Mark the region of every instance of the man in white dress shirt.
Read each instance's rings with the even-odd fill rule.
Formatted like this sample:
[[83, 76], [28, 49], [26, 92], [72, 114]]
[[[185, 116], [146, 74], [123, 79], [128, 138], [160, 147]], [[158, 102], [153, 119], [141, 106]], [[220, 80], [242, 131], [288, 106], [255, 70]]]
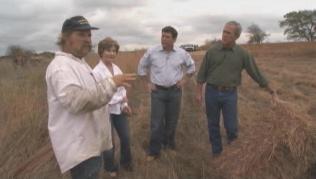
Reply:
[[175, 133], [180, 110], [182, 91], [182, 86], [184, 82], [184, 73], [191, 77], [195, 71], [195, 65], [189, 53], [182, 49], [174, 46], [177, 38], [177, 30], [170, 26], [167, 26], [162, 29], [161, 40], [161, 45], [156, 46], [147, 50], [147, 51], [141, 59], [138, 66], [138, 75], [142, 76], [145, 81], [149, 75], [150, 77], [148, 81], [151, 92], [151, 130], [149, 146], [147, 153], [147, 162], [156, 159], [160, 154], [161, 147], [168, 149], [174, 150], [176, 146], [175, 139]]
[[101, 167], [101, 152], [112, 147], [111, 132], [109, 120], [104, 120], [107, 118], [105, 105], [110, 101], [118, 86], [127, 85], [127, 82], [135, 79], [135, 75], [121, 75], [110, 78], [103, 79], [102, 81], [96, 82], [91, 69], [84, 59], [91, 49], [91, 30], [99, 29], [91, 26], [83, 16], [74, 16], [64, 21], [58, 43], [60, 47], [61, 51], [56, 52], [55, 57], [47, 67], [46, 76], [48, 104], [49, 113], [48, 126], [49, 134], [54, 152], [58, 163], [62, 173], [70, 170], [71, 175], [73, 179], [97, 179], [99, 171]]

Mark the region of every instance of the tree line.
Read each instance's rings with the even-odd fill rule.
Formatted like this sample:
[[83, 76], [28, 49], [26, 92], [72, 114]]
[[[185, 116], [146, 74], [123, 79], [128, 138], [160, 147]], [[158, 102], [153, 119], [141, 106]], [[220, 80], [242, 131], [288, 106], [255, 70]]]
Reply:
[[[286, 35], [288, 40], [303, 41], [305, 41], [312, 42], [316, 40], [316, 10], [303, 10], [299, 11], [293, 11], [288, 13], [284, 15], [284, 19], [279, 22], [279, 26], [282, 28], [285, 28], [284, 33], [284, 35]], [[256, 24], [251, 24], [247, 29], [247, 31], [249, 35], [248, 43], [252, 44], [254, 43], [259, 44], [263, 42], [269, 35]]]

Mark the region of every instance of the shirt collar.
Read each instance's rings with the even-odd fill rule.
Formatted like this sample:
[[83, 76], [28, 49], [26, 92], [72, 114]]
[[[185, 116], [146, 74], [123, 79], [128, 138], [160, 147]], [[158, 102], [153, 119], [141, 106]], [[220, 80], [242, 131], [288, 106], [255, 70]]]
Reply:
[[218, 50], [222, 50], [235, 51], [237, 46], [236, 47], [236, 43], [232, 48], [224, 48], [222, 44], [223, 43], [219, 43], [218, 48]]
[[[161, 44], [158, 48], [159, 51], [165, 51], [162, 46]], [[173, 49], [171, 51], [175, 52], [176, 50], [174, 46], [173, 45]]]
[[[99, 63], [101, 67], [103, 71], [104, 69], [104, 72], [112, 77], [113, 75], [112, 74], [104, 62], [103, 62], [100, 58]], [[114, 75], [117, 73], [116, 70], [114, 63], [112, 63], [112, 64]]]
[[80, 62], [84, 62], [84, 58], [80, 58], [82, 59], [76, 57], [73, 55], [72, 54], [60, 51], [58, 51], [54, 53], [56, 54], [54, 55], [59, 56], [64, 56], [72, 59]]

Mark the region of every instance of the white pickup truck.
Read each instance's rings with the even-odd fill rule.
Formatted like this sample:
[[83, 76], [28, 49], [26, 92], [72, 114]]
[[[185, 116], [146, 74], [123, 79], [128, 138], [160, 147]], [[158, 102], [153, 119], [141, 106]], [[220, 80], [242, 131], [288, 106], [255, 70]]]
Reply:
[[191, 44], [184, 44], [180, 46], [180, 47], [189, 52], [194, 51], [196, 51], [198, 46], [199, 45]]

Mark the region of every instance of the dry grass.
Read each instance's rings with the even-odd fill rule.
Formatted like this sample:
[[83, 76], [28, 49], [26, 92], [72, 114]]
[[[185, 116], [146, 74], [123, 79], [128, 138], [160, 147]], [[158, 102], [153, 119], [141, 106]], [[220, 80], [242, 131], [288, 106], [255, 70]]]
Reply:
[[300, 178], [303, 173], [315, 162], [315, 131], [316, 127], [315, 122], [307, 115], [302, 115], [301, 113], [295, 112], [297, 107], [293, 106], [293, 104], [282, 102], [278, 102], [278, 103], [269, 108], [261, 108], [256, 119], [252, 121], [247, 121], [242, 125], [247, 125], [247, 131], [243, 132], [244, 138], [231, 146], [226, 150], [224, 155], [214, 162], [220, 163], [219, 169], [223, 171], [229, 171], [229, 176], [235, 176], [232, 178], [262, 178], [268, 176], [267, 178]]
[[36, 67], [14, 68], [11, 63], [4, 61], [1, 64], [1, 72], [6, 72], [1, 74], [0, 87], [1, 87], [0, 94], [1, 103], [0, 104], [1, 127], [0, 138], [1, 143], [0, 148], [1, 157], [0, 158], [0, 172], [3, 179], [11, 175], [12, 175], [12, 169], [18, 164], [32, 156], [43, 144], [47, 143], [47, 130], [46, 128], [47, 122], [46, 92], [45, 88], [43, 75], [44, 71], [43, 67]]
[[[189, 80], [183, 92], [182, 110], [177, 131], [177, 152], [163, 151], [160, 159], [150, 163], [145, 162], [145, 149], [148, 145], [149, 131], [149, 95], [139, 81], [134, 82], [132, 88], [128, 90], [130, 101], [135, 113], [129, 118], [131, 130], [132, 146], [135, 168], [134, 173], [120, 172], [120, 178], [168, 178], [172, 179], [209, 178], [259, 178], [310, 178], [309, 169], [316, 160], [315, 155], [315, 140], [316, 132], [315, 128], [316, 110], [316, 70], [316, 43], [289, 43], [287, 44], [266, 44], [250, 46], [246, 46], [255, 56], [259, 65], [278, 92], [281, 99], [288, 102], [271, 105], [271, 100], [268, 94], [260, 89], [247, 75], [243, 75], [243, 85], [239, 89], [240, 138], [231, 145], [224, 145], [223, 155], [214, 160], [210, 154], [210, 145], [208, 141], [207, 126], [204, 113], [195, 103], [194, 98], [195, 93], [194, 80]], [[39, 65], [25, 68], [15, 68], [5, 59], [0, 60], [0, 154], [0, 178], [69, 178], [69, 174], [61, 175], [50, 147], [47, 131], [47, 118], [46, 89], [44, 81], [44, 72], [48, 63], [47, 59]], [[129, 52], [119, 54], [117, 64], [126, 72], [136, 72], [137, 62], [144, 52]], [[205, 52], [199, 51], [192, 54], [198, 65]], [[88, 62], [93, 67], [97, 62], [96, 55], [90, 54]], [[108, 178], [107, 174], [102, 174], [103, 178]], [[225, 137], [224, 130], [222, 130], [223, 138]]]

